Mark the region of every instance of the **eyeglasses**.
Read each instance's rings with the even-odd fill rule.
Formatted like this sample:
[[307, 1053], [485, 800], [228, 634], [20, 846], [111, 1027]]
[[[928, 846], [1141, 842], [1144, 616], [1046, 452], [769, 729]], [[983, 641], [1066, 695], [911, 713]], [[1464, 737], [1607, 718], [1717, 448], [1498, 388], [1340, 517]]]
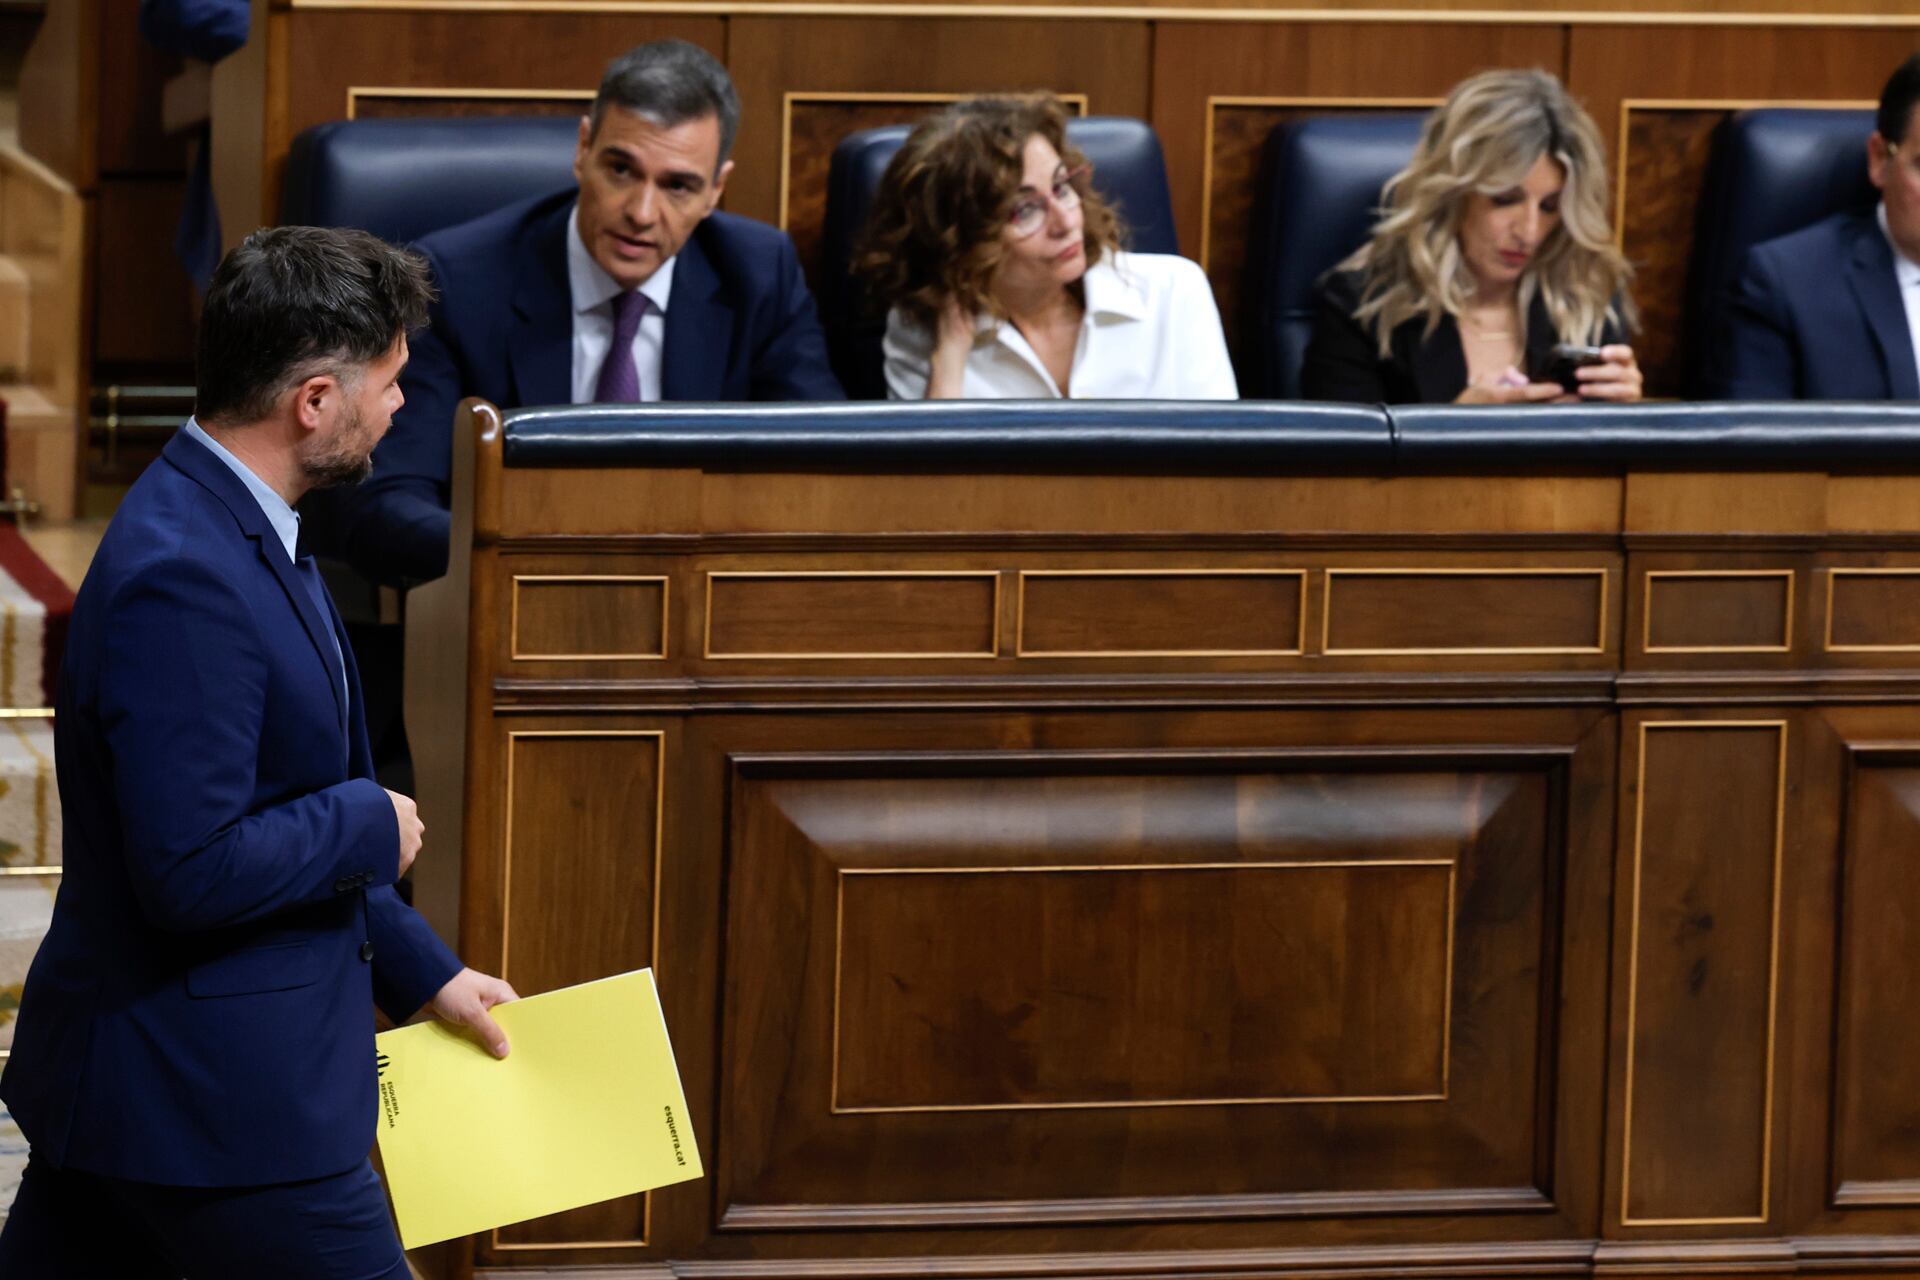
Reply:
[[1009, 229], [1015, 238], [1026, 238], [1038, 232], [1047, 222], [1050, 207], [1066, 212], [1078, 208], [1081, 203], [1080, 183], [1090, 174], [1091, 165], [1083, 165], [1059, 174], [1054, 180], [1050, 195], [1030, 195], [1019, 200], [1011, 209], [1008, 220]]

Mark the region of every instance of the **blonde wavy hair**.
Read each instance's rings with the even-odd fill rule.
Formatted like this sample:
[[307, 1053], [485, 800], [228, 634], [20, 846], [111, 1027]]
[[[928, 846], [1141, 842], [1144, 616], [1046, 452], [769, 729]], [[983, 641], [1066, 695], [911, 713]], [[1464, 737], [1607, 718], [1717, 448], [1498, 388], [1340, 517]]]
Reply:
[[1430, 336], [1443, 316], [1462, 317], [1474, 290], [1475, 281], [1460, 249], [1458, 234], [1470, 194], [1495, 195], [1518, 187], [1541, 156], [1555, 160], [1565, 175], [1558, 222], [1519, 281], [1519, 307], [1523, 326], [1534, 296], [1540, 296], [1560, 338], [1570, 342], [1597, 343], [1609, 320], [1625, 329], [1638, 320], [1626, 291], [1633, 270], [1613, 243], [1608, 217], [1609, 187], [1603, 144], [1593, 121], [1551, 73], [1496, 69], [1462, 81], [1427, 119], [1411, 163], [1384, 186], [1382, 215], [1367, 243], [1340, 264], [1339, 270], [1361, 270], [1366, 277], [1355, 319], [1374, 327], [1381, 357], [1389, 356], [1391, 333], [1409, 319], [1424, 318], [1424, 336]]

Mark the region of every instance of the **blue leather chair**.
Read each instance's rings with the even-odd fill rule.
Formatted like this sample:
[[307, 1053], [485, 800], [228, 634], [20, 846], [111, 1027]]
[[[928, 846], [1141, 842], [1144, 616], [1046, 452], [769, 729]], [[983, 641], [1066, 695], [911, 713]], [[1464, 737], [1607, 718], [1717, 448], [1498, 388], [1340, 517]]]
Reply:
[[1865, 109], [1769, 108], [1735, 112], [1717, 127], [1700, 198], [1688, 280], [1684, 354], [1693, 392], [1713, 384], [1712, 357], [1727, 298], [1752, 247], [1846, 210], [1870, 208], [1879, 197], [1867, 177], [1866, 142], [1874, 127], [1874, 112]]
[[[850, 268], [855, 242], [863, 229], [884, 170], [911, 131], [911, 126], [897, 125], [859, 131], [841, 140], [831, 158], [819, 282], [816, 294], [836, 373], [852, 398], [885, 399], [881, 349], [885, 317], [873, 315]], [[1068, 138], [1093, 163], [1093, 185], [1125, 221], [1129, 247], [1141, 252], [1178, 253], [1162, 147], [1151, 127], [1139, 120], [1120, 117], [1088, 117], [1068, 121]]]
[[281, 210], [282, 224], [358, 227], [397, 243], [409, 243], [432, 231], [463, 222], [519, 200], [570, 187], [579, 117], [549, 118], [391, 119], [334, 122], [309, 128], [295, 139], [289, 153]]
[[1304, 118], [1276, 125], [1263, 147], [1248, 249], [1239, 378], [1243, 397], [1297, 400], [1300, 394], [1300, 369], [1313, 324], [1315, 281], [1366, 240], [1375, 221], [1383, 185], [1410, 162], [1425, 116], [1416, 112]]

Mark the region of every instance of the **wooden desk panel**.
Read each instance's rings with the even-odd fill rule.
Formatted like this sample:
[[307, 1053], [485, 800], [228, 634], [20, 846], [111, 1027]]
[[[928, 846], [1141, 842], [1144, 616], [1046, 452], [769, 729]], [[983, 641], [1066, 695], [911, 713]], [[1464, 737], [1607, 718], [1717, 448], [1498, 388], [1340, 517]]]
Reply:
[[[868, 1277], [873, 1275], [1582, 1275], [1623, 1265], [1679, 1277], [1762, 1256], [1791, 1271], [1897, 1264], [1920, 1227], [1920, 1162], [1905, 1115], [1912, 1001], [1887, 976], [1912, 965], [1909, 784], [1920, 750], [1920, 675], [1901, 650], [1857, 647], [1906, 633], [1900, 571], [1920, 564], [1920, 534], [1819, 529], [1818, 511], [1866, 523], [1856, 483], [1820, 476], [1133, 478], [1125, 505], [1102, 477], [912, 477], [503, 470], [485, 443], [452, 596], [469, 601], [463, 953], [535, 989], [650, 960], [657, 966], [709, 1180], [508, 1230], [475, 1246], [487, 1275], [605, 1265], [613, 1276]], [[622, 607], [568, 588], [542, 602], [547, 635], [665, 640], [664, 654], [595, 663], [512, 655], [513, 581], [529, 581], [648, 583]], [[763, 659], [715, 655], [703, 603], [712, 582], [800, 594], [750, 597], [717, 634], [795, 646]], [[621, 532], [614, 518], [657, 486], [684, 504], [676, 533]], [[1770, 510], [1791, 532], [1739, 533], [1746, 510]], [[1606, 485], [1611, 504], [1541, 500]], [[854, 593], [817, 611], [814, 584]]]

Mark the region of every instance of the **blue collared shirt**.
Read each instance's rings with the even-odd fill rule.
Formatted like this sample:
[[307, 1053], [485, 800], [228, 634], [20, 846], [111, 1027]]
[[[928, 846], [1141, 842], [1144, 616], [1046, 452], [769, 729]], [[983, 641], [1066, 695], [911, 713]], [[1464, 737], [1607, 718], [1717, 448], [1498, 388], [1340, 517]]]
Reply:
[[[183, 429], [187, 435], [206, 448], [238, 477], [259, 505], [287, 553], [290, 564], [298, 564], [297, 549], [300, 515], [289, 504], [246, 465], [204, 430], [194, 417], [190, 417]], [[333, 639], [340, 664], [341, 687], [346, 687], [346, 674], [338, 637], [329, 625], [328, 630]]]

